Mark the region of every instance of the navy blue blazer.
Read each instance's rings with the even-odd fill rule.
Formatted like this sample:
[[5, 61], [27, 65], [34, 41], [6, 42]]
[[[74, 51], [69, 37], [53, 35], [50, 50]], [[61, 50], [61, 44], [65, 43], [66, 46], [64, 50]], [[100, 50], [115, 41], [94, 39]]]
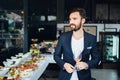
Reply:
[[[58, 41], [58, 43], [55, 49], [54, 58], [54, 59], [58, 65], [59, 65], [61, 69], [60, 70], [59, 80], [70, 80], [72, 73], [67, 73], [66, 69], [65, 71], [64, 68], [64, 63], [67, 63], [65, 62], [72, 64], [74, 67], [75, 63], [75, 62], [73, 58], [73, 54], [72, 50], [71, 45], [72, 31], [68, 31], [70, 32], [66, 32], [61, 35]], [[93, 68], [97, 66], [100, 60], [100, 55], [98, 50], [97, 41], [95, 36], [90, 34], [86, 32], [84, 32], [84, 49], [82, 53], [82, 61], [86, 62], [88, 64], [89, 68], [86, 70], [77, 71], [78, 76], [79, 80], [91, 80], [91, 73], [90, 68]], [[91, 59], [89, 58], [90, 56], [91, 54]], [[61, 57], [61, 56], [63, 56], [62, 60]]]

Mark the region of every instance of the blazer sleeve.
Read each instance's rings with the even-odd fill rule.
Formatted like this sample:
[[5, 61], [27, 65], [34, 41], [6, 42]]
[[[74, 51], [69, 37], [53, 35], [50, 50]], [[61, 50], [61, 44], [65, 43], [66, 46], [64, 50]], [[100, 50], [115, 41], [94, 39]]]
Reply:
[[63, 37], [60, 37], [57, 44], [56, 49], [55, 47], [54, 59], [56, 62], [60, 67], [61, 68], [63, 69], [64, 67], [64, 63], [66, 63], [62, 60], [61, 56], [62, 58], [62, 51], [63, 47], [62, 49], [63, 42], [62, 44], [63, 40]]
[[89, 67], [90, 68], [94, 68], [99, 64], [100, 60], [100, 56], [99, 47], [96, 40], [96, 37], [93, 37], [91, 41], [92, 41], [92, 45], [91, 54], [91, 60], [90, 60], [87, 62]]

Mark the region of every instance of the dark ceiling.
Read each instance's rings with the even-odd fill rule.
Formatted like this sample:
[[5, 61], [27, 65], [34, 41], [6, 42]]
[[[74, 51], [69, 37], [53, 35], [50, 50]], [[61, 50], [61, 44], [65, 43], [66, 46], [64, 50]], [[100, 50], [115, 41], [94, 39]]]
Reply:
[[[49, 11], [53, 12], [50, 14], [55, 14], [56, 12], [57, 4], [57, 0], [51, 0], [53, 1], [49, 0], [28, 0], [28, 10], [30, 14], [31, 15], [35, 13], [40, 14], [44, 13], [49, 14]], [[0, 10], [23, 10], [24, 6], [23, 2], [24, 4], [23, 0], [2, 0], [0, 3]]]
[[[36, 9], [40, 10], [38, 9], [42, 10], [40, 9], [43, 9], [50, 7], [48, 8], [53, 7], [55, 6], [51, 6], [57, 4], [57, 0], [28, 0], [29, 7], [31, 10]], [[96, 3], [105, 3], [116, 4], [120, 4], [120, 0], [64, 0], [66, 8], [67, 7], [81, 5], [86, 5], [84, 4], [89, 3], [93, 1]], [[17, 10], [23, 9], [23, 0], [1, 0], [0, 3], [0, 9], [14, 10], [19, 9]]]
[[[44, 9], [50, 7], [48, 8], [53, 7], [55, 6], [51, 6], [57, 3], [57, 0], [51, 0], [53, 1], [49, 0], [28, 0], [28, 5], [31, 10], [36, 9]], [[15, 9], [19, 10], [23, 9], [23, 4], [24, 6], [23, 1], [24, 0], [1, 0], [0, 3], [0, 7], [1, 9], [12, 10], [17, 10]]]
[[19, 10], [23, 9], [23, 1], [21, 0], [1, 0], [0, 3], [0, 9], [13, 10]]
[[[57, 0], [28, 0], [28, 7], [29, 15], [33, 15], [35, 12], [36, 16], [38, 14], [56, 14], [57, 10]], [[91, 8], [92, 5], [90, 4], [94, 4], [92, 3], [97, 4], [95, 3], [100, 4], [98, 3], [102, 4], [100, 3], [111, 4], [120, 4], [120, 0], [63, 0], [65, 3], [64, 2], [65, 6], [64, 4], [64, 10], [67, 11], [72, 8], [75, 7], [83, 7], [87, 9], [89, 10], [87, 11], [92, 11]], [[23, 10], [24, 5], [23, 2], [25, 0], [1, 0], [0, 3], [0, 11], [1, 9], [4, 10]]]

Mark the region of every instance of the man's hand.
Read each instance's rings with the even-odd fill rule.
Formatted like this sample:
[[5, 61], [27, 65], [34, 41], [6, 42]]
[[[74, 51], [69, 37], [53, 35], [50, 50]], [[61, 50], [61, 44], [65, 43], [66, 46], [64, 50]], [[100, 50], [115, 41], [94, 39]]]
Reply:
[[86, 69], [88, 69], [88, 64], [84, 62], [81, 61], [76, 63], [77, 67], [81, 70]]
[[75, 67], [68, 63], [65, 63], [64, 66], [65, 70], [69, 73], [72, 73], [75, 69]]

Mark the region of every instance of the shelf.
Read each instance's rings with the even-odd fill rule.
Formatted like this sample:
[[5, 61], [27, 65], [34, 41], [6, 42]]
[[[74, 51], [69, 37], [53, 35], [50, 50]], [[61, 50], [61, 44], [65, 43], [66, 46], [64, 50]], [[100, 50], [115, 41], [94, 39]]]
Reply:
[[1, 45], [6, 48], [11, 47], [21, 47], [22, 49], [23, 45], [23, 35], [18, 33], [13, 33], [15, 34], [11, 33], [0, 33], [0, 37]]
[[50, 22], [46, 21], [30, 21], [29, 23], [32, 25], [57, 25], [57, 22], [55, 21], [48, 21]]
[[15, 34], [5, 33], [0, 33], [0, 39], [22, 39], [21, 35], [22, 36], [23, 35], [19, 34]]

